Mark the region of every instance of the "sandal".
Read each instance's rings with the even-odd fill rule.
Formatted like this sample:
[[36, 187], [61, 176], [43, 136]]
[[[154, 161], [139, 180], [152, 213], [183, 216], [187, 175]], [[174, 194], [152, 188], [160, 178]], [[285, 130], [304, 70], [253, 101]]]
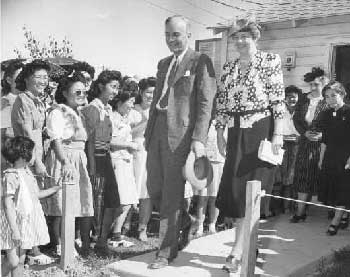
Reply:
[[40, 254], [42, 255], [34, 256], [28, 256], [29, 262], [29, 264], [34, 265], [32, 264], [43, 265], [47, 265], [52, 263], [55, 262], [55, 259], [44, 254]]

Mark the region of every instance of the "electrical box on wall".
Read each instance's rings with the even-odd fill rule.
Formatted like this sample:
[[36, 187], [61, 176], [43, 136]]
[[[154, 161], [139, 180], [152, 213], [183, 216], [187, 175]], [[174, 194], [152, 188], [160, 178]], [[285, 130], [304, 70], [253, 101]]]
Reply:
[[295, 68], [295, 59], [296, 55], [295, 52], [286, 52], [284, 56], [283, 65], [288, 70], [292, 69], [290, 68]]

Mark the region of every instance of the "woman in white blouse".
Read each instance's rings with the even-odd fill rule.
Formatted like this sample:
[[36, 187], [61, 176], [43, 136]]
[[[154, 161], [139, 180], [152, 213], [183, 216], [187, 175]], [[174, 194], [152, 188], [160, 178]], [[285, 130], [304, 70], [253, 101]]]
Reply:
[[[72, 190], [74, 202], [70, 203], [74, 216], [79, 218], [82, 243], [82, 255], [88, 254], [89, 248], [89, 235], [91, 224], [91, 218], [94, 214], [93, 209], [93, 205], [92, 188], [87, 169], [87, 159], [84, 150], [87, 135], [79, 108], [86, 100], [86, 90], [84, 77], [79, 72], [71, 77], [64, 78], [60, 83], [56, 92], [55, 97], [56, 102], [48, 116], [47, 125], [47, 130], [51, 140], [51, 149], [46, 160], [47, 171], [53, 178], [48, 179], [45, 185], [50, 187], [62, 182], [73, 183]], [[53, 217], [53, 234], [56, 246], [57, 254], [60, 255], [60, 227], [62, 211], [62, 194], [60, 192], [46, 199], [44, 207], [46, 215]]]
[[135, 95], [127, 92], [122, 92], [115, 96], [111, 102], [113, 110], [112, 116], [111, 118], [113, 126], [111, 145], [111, 158], [116, 180], [118, 184], [118, 189], [120, 201], [120, 206], [117, 210], [117, 214], [112, 232], [111, 241], [120, 241], [122, 238], [122, 228], [132, 205], [137, 205], [139, 200], [134, 176], [133, 161], [133, 153], [138, 150], [139, 146], [132, 139], [131, 128], [129, 114], [134, 105]]

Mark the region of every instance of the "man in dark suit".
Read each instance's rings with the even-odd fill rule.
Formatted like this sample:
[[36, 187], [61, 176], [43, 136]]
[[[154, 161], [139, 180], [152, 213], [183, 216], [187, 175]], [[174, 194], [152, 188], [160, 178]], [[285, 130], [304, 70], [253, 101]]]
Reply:
[[148, 267], [155, 269], [164, 267], [177, 256], [179, 245], [179, 236], [181, 229], [186, 236], [191, 223], [190, 218], [183, 208], [185, 181], [182, 174], [182, 169], [191, 150], [197, 158], [205, 155], [205, 147], [213, 101], [216, 91], [215, 71], [209, 57], [194, 51], [188, 47], [190, 34], [188, 21], [184, 17], [176, 15], [168, 18], [165, 22], [165, 30], [166, 42], [173, 55], [161, 60], [158, 65], [157, 82], [152, 103], [150, 109], [150, 115], [145, 134], [145, 145], [148, 152], [147, 160], [148, 184], [148, 190], [153, 203], [160, 209], [160, 228], [159, 232], [160, 246], [155, 261]]

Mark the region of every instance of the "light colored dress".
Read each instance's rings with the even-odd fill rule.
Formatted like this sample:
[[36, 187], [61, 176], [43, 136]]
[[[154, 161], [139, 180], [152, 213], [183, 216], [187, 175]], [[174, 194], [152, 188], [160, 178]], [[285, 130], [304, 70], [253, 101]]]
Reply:
[[41, 101], [39, 97], [34, 96], [30, 91], [24, 91], [19, 94], [14, 102], [11, 114], [11, 119], [13, 130], [15, 136], [29, 136], [25, 129], [31, 130], [30, 138], [34, 141], [35, 147], [33, 152], [33, 156], [38, 159], [42, 160], [43, 156], [43, 145], [42, 138], [43, 128], [45, 120], [45, 104]]
[[10, 92], [6, 95], [2, 97], [1, 98], [1, 128], [6, 128], [5, 136], [8, 137], [14, 137], [12, 125], [11, 120], [11, 116], [13, 105], [17, 97], [18, 96]]
[[128, 116], [134, 129], [132, 133], [132, 137], [134, 142], [138, 144], [139, 150], [134, 152], [133, 160], [134, 166], [134, 173], [139, 199], [145, 199], [149, 198], [147, 187], [147, 172], [146, 168], [147, 152], [144, 146], [144, 140], [145, 142], [144, 134], [149, 116], [149, 109], [144, 110], [140, 105], [135, 105], [135, 109], [130, 111], [129, 116]]
[[[139, 199], [134, 176], [133, 159], [133, 155], [129, 151], [125, 149], [120, 149], [122, 150], [111, 151], [111, 157], [112, 163], [118, 186], [119, 195], [120, 199], [120, 204], [122, 205], [137, 204]], [[118, 112], [113, 112], [112, 116], [113, 130], [112, 136], [113, 138], [121, 141], [130, 142], [132, 141], [131, 128], [129, 118], [121, 116]]]
[[[21, 237], [21, 249], [30, 249], [34, 246], [45, 245], [50, 241], [47, 227], [43, 211], [38, 197], [39, 189], [36, 179], [29, 168], [15, 169], [11, 168], [3, 171], [2, 190], [2, 197], [11, 196], [13, 197], [14, 205], [16, 212], [16, 221]], [[0, 218], [1, 235], [0, 248], [3, 250], [12, 249], [19, 246], [12, 241], [12, 232], [7, 219], [4, 209], [3, 198], [1, 199], [2, 204]]]
[[[74, 184], [71, 191], [74, 195], [74, 203], [68, 203], [74, 207], [72, 211], [75, 217], [79, 217], [94, 216], [93, 205], [92, 186], [88, 175], [87, 166], [87, 159], [84, 151], [87, 134], [82, 121], [81, 114], [76, 112], [69, 107], [63, 104], [59, 104], [54, 106], [52, 111], [48, 114], [47, 129], [48, 133], [52, 141], [59, 138], [62, 142], [62, 146], [64, 154], [73, 168], [73, 180]], [[47, 188], [51, 187], [62, 182], [62, 167], [61, 163], [57, 158], [53, 149], [50, 149], [45, 162], [49, 174], [55, 178], [47, 178], [45, 184]], [[45, 214], [52, 216], [62, 216], [62, 190], [44, 200]]]

